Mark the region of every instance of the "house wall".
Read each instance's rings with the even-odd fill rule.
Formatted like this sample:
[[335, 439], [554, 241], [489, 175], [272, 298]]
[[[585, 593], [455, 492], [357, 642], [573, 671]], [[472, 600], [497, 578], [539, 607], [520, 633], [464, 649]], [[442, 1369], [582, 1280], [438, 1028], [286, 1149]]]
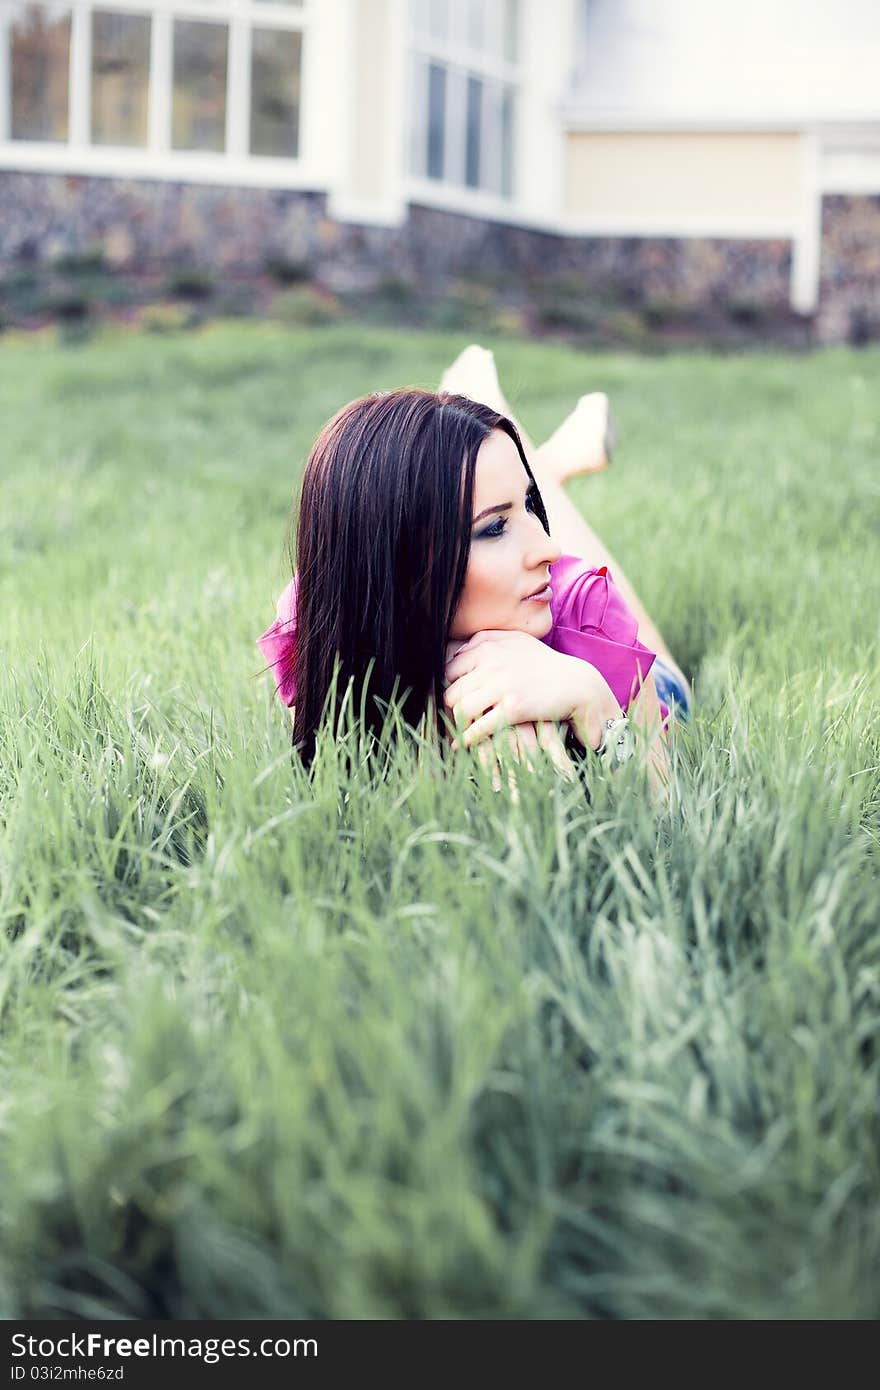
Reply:
[[755, 222], [755, 208], [768, 223], [797, 217], [801, 193], [800, 137], [797, 133], [707, 132], [574, 132], [568, 135], [566, 157], [565, 212], [570, 215], [614, 219], [624, 223], [666, 218], [671, 233], [689, 218], [698, 217], [708, 225], [715, 219], [720, 235], [742, 223]]
[[353, 159], [348, 184], [352, 197], [381, 200], [386, 192], [387, 168], [386, 154], [388, 123], [391, 118], [388, 84], [386, 76], [387, 54], [391, 51], [390, 14], [387, 0], [360, 0], [353, 17], [355, 26], [353, 46], [360, 59], [354, 67], [354, 92], [352, 128]]

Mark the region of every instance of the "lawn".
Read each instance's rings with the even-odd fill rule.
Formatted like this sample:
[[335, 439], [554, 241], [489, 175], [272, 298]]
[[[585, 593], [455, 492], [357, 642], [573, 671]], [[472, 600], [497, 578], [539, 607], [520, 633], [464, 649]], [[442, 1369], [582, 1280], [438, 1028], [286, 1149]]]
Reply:
[[668, 807], [653, 810], [636, 774], [574, 787], [542, 767], [515, 798], [460, 762], [445, 779], [403, 750], [381, 781], [342, 769], [328, 746], [311, 784], [291, 760], [288, 723], [254, 645], [285, 579], [284, 528], [315, 432], [344, 399], [402, 383], [430, 385], [463, 344], [458, 338], [368, 329], [218, 325], [193, 335], [138, 336], [112, 330], [87, 345], [61, 347], [46, 336], [0, 342], [0, 1317], [876, 1317], [880, 1311], [880, 938], [878, 934], [880, 503], [880, 352], [836, 350], [803, 357], [591, 356], [548, 343], [492, 342], [512, 405], [540, 439], [587, 389], [610, 392], [622, 443], [609, 473], [573, 483], [572, 495], [623, 561], [695, 685], [696, 718], [674, 742], [675, 773]]

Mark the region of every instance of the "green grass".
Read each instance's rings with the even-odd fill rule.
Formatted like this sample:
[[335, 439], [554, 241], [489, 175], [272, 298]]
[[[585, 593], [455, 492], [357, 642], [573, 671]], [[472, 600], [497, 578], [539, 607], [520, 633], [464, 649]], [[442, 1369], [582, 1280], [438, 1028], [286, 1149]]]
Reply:
[[0, 349], [0, 1190], [0, 1316], [217, 1317], [874, 1317], [880, 1312], [878, 883], [880, 522], [878, 352], [735, 358], [588, 356], [545, 344], [493, 343], [514, 406], [539, 438], [590, 388], [612, 394], [623, 441], [614, 469], [571, 490], [628, 570], [695, 683], [697, 718], [676, 745], [671, 805], [653, 812], [635, 775], [583, 792], [540, 769], [516, 802], [460, 763], [446, 780], [402, 750], [381, 781], [343, 772], [326, 746], [312, 786], [291, 765], [287, 724], [252, 641], [273, 616], [288, 511], [314, 433], [344, 399], [406, 382], [431, 386], [462, 343], [456, 338], [336, 328], [295, 331], [252, 325], [146, 338], [109, 334], [79, 348], [11, 338]]

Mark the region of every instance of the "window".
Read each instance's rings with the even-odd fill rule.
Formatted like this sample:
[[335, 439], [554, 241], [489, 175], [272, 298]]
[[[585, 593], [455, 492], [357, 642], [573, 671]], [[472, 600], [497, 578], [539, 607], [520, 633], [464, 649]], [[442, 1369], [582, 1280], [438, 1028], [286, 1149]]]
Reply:
[[228, 26], [199, 21], [175, 20], [173, 35], [173, 103], [172, 144], [175, 149], [223, 151], [225, 147], [228, 52]]
[[0, 138], [103, 148], [102, 161], [115, 150], [143, 151], [144, 157], [161, 156], [171, 166], [193, 156], [294, 160], [301, 154], [301, 95], [304, 41], [311, 9], [322, 0], [41, 0], [0, 0], [0, 75], [9, 68], [9, 109], [0, 111]]
[[301, 55], [302, 42], [300, 33], [293, 31], [284, 32], [262, 28], [254, 28], [252, 36], [251, 96], [250, 125], [250, 150], [252, 154], [296, 157], [299, 145], [299, 126]]
[[62, 142], [68, 139], [69, 84], [69, 61], [71, 30], [71, 6], [64, 4], [13, 4], [10, 29], [11, 69], [11, 131], [13, 139]]
[[427, 172], [429, 177], [441, 179], [444, 173], [444, 154], [446, 115], [446, 69], [438, 64], [430, 64], [428, 68], [428, 121], [427, 144]]
[[410, 0], [412, 58], [410, 72], [410, 169], [416, 176], [512, 198], [514, 190], [515, 121], [519, 78], [520, 0]]
[[143, 147], [148, 141], [148, 89], [151, 21], [148, 16], [97, 11], [92, 14], [91, 56], [92, 60], [91, 89], [91, 139], [96, 144]]

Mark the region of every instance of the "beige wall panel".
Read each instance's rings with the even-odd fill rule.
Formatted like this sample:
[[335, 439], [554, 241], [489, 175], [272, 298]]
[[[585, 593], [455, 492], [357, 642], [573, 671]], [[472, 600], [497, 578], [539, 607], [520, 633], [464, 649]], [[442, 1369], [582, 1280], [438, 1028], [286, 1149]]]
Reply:
[[570, 214], [633, 217], [696, 216], [724, 219], [796, 217], [801, 204], [800, 175], [800, 136], [795, 133], [722, 133], [570, 132], [567, 144], [565, 211]]
[[380, 198], [386, 191], [389, 106], [387, 95], [387, 65], [391, 42], [389, 0], [357, 0], [353, 8], [356, 21], [355, 25], [356, 83], [352, 116], [354, 122], [353, 143], [353, 165], [349, 192], [360, 199]]

